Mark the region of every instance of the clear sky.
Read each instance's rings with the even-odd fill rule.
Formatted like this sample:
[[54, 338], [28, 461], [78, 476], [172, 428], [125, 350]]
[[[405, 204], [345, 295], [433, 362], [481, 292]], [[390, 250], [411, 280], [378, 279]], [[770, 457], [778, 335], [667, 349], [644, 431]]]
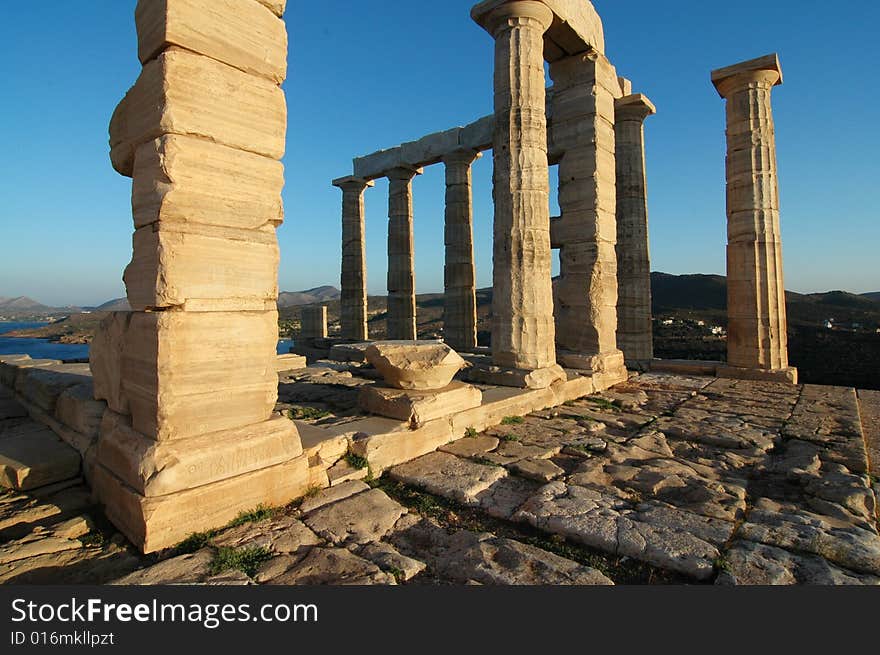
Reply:
[[[656, 103], [659, 113], [646, 122], [652, 269], [674, 273], [723, 273], [725, 268], [724, 107], [709, 81], [709, 70], [775, 51], [780, 54], [786, 83], [774, 91], [787, 289], [803, 292], [843, 289], [855, 292], [880, 291], [880, 260], [878, 85], [880, 4], [863, 0], [766, 0], [710, 1], [598, 0], [594, 3], [604, 21], [608, 56], [619, 72]], [[135, 0], [8, 2], [0, 22], [0, 118], [4, 147], [0, 193], [0, 296], [27, 295], [47, 304], [95, 304], [124, 294], [121, 273], [131, 254], [130, 180], [114, 173], [107, 158], [107, 127], [112, 110], [139, 73], [133, 15]], [[290, 37], [285, 205], [288, 219], [280, 229], [282, 291], [339, 283], [341, 193], [329, 180], [351, 173], [351, 158], [476, 119], [492, 111], [492, 39], [468, 17], [473, 0], [289, 0], [287, 18]], [[414, 182], [417, 291], [443, 290], [443, 169], [434, 165]], [[489, 152], [473, 169], [478, 285], [491, 285], [491, 157]], [[368, 279], [371, 293], [384, 293], [386, 269], [387, 182], [367, 191]]]

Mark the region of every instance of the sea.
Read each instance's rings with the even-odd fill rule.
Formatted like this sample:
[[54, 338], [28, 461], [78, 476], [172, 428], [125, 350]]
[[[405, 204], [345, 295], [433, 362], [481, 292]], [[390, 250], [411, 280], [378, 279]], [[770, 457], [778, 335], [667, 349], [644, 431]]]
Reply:
[[[35, 359], [56, 359], [64, 361], [79, 360], [87, 360], [89, 356], [89, 344], [74, 344], [52, 343], [48, 339], [5, 337], [3, 335], [14, 330], [36, 328], [49, 324], [44, 322], [0, 322], [0, 355], [17, 354], [26, 354]], [[278, 354], [288, 353], [294, 344], [293, 340], [279, 340], [277, 350]]]

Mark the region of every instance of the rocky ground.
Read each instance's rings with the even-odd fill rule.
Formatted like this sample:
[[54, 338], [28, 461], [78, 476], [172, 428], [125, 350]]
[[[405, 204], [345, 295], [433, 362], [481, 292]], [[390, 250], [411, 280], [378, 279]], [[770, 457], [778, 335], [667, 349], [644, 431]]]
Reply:
[[[145, 557], [134, 552], [91, 505], [86, 488], [79, 483], [0, 497], [0, 581], [26, 583], [381, 584], [602, 584], [651, 583], [779, 584], [880, 584], [880, 547], [876, 501], [878, 470], [869, 468], [868, 451], [876, 453], [880, 439], [880, 402], [875, 394], [840, 387], [804, 386], [645, 374], [607, 392], [520, 419], [510, 417], [503, 425], [444, 446], [441, 450], [396, 467], [377, 480], [346, 481], [285, 508], [259, 508], [215, 533], [194, 535], [175, 549]], [[3, 400], [0, 439], [26, 428], [30, 420]], [[356, 392], [354, 379], [350, 387], [332, 382], [314, 399], [339, 408]], [[301, 400], [293, 385], [281, 395]]]

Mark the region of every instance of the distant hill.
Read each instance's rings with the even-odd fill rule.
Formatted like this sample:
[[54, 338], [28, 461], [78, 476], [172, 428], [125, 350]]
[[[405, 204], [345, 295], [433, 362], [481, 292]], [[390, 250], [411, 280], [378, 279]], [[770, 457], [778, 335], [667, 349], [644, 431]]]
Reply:
[[872, 292], [861, 294], [861, 297], [867, 298], [876, 302], [880, 302], [880, 291], [876, 292]]
[[726, 280], [725, 276], [696, 274], [692, 275], [673, 275], [660, 272], [652, 272], [651, 277], [653, 313], [658, 314], [671, 309], [716, 310], [725, 310], [727, 302], [726, 293]]
[[281, 308], [304, 305], [326, 302], [338, 299], [340, 296], [340, 290], [333, 286], [322, 286], [298, 292], [280, 292], [278, 300], [278, 307]]
[[0, 302], [0, 311], [31, 311], [35, 312], [50, 311], [53, 309], [30, 298], [23, 296], [12, 298], [3, 298]]
[[131, 309], [127, 298], [118, 298], [106, 302], [94, 308], [97, 311], [128, 311]]

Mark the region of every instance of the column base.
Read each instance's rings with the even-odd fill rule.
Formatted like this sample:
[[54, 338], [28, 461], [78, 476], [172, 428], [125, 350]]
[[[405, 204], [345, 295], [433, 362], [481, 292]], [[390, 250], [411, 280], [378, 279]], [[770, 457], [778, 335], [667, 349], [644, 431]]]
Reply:
[[725, 378], [785, 383], [796, 385], [798, 381], [798, 370], [794, 367], [773, 370], [745, 368], [722, 365], [717, 367], [716, 375], [720, 378]]
[[487, 366], [478, 364], [467, 370], [466, 375], [468, 380], [472, 382], [489, 385], [531, 389], [542, 389], [547, 388], [557, 381], [565, 381], [567, 377], [562, 367], [558, 365], [532, 370], [508, 368], [492, 365]]
[[594, 374], [619, 371], [621, 369], [625, 368], [624, 355], [622, 351], [616, 350], [605, 353], [595, 354], [587, 354], [561, 350], [557, 350], [557, 360], [562, 367], [583, 371], [588, 371]]

